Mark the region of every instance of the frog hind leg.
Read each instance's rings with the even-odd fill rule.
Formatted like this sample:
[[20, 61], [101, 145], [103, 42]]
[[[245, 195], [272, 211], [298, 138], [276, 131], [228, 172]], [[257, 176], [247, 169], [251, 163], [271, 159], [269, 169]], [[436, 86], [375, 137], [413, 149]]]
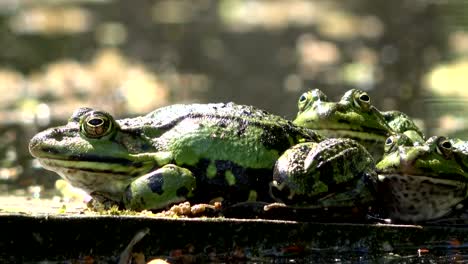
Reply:
[[152, 172], [137, 178], [126, 189], [123, 199], [125, 208], [138, 211], [143, 210], [156, 210], [165, 208], [173, 204], [185, 201], [192, 196], [192, 192], [195, 188], [196, 184], [196, 180], [191, 171], [187, 169], [171, 164], [168, 164]]

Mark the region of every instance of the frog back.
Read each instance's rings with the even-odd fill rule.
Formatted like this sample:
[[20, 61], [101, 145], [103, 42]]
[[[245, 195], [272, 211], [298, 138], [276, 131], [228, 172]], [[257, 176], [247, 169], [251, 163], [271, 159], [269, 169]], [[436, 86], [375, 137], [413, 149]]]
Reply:
[[170, 163], [187, 168], [192, 171], [197, 179], [197, 185], [196, 196], [205, 201], [207, 196], [221, 196], [226, 199], [233, 200], [260, 199], [264, 200], [268, 191], [268, 184], [272, 178], [272, 173], [275, 162], [285, 150], [300, 142], [313, 141], [317, 142], [321, 139], [314, 131], [293, 125], [292, 122], [254, 107], [229, 103], [227, 104], [206, 104], [174, 105], [162, 108], [150, 113], [145, 117], [146, 125], [141, 126], [146, 136], [150, 138], [158, 152], [168, 152], [172, 158]]
[[295, 126], [291, 122], [280, 117], [250, 106], [237, 105], [232, 103], [226, 104], [209, 104], [175, 105], [157, 110], [149, 115], [153, 121], [152, 128], [159, 135], [153, 138], [153, 142], [160, 150], [172, 152], [177, 165], [192, 165], [202, 159], [217, 160], [228, 160], [246, 168], [271, 168], [280, 154], [293, 145], [306, 141], [319, 141], [320, 137], [311, 130]]

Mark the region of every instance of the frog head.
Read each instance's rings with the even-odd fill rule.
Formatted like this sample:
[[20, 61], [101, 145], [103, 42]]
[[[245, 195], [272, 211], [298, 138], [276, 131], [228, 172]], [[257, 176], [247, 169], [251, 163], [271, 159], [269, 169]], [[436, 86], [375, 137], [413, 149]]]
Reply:
[[383, 151], [383, 145], [384, 141], [392, 132], [392, 130], [379, 110], [372, 105], [370, 96], [365, 92], [357, 89], [353, 89], [346, 92], [338, 102], [330, 101], [324, 93], [316, 88], [301, 95], [298, 102], [299, 111], [294, 122], [297, 125], [313, 129], [327, 137], [341, 137], [354, 139], [365, 146], [372, 154], [376, 153], [377, 158]]
[[[74, 186], [82, 188], [86, 191], [100, 190], [110, 197], [120, 194], [134, 177], [144, 174], [157, 165], [157, 160], [151, 152], [154, 152], [154, 148], [144, 136], [142, 125], [135, 121], [131, 124], [125, 120], [117, 121], [108, 113], [87, 108], [81, 108], [74, 112], [66, 125], [48, 129], [39, 133], [31, 139], [29, 147], [31, 154], [38, 159], [44, 168], [55, 171], [68, 181]], [[138, 154], [145, 150], [145, 154]]]
[[431, 137], [426, 142], [415, 141], [406, 135], [401, 134], [389, 137], [386, 142], [385, 153], [382, 160], [376, 165], [379, 182], [379, 188], [384, 197], [384, 203], [389, 209], [390, 217], [395, 219], [412, 222], [432, 220], [443, 216], [460, 206], [462, 201], [468, 196], [468, 144], [464, 141], [437, 136]]
[[381, 112], [385, 119], [387, 123], [392, 129], [396, 133], [404, 133], [414, 140], [418, 140], [420, 141], [424, 139], [424, 136], [421, 130], [413, 121], [409, 116], [402, 112], [393, 110], [394, 111], [387, 111]]

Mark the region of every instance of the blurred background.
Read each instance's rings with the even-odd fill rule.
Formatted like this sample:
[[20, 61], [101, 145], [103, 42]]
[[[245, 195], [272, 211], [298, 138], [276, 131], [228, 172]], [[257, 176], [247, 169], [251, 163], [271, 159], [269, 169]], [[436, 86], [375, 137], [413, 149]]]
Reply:
[[29, 139], [40, 130], [62, 123], [80, 106], [89, 106], [105, 110], [119, 117], [140, 115], [162, 106], [174, 103], [209, 102], [235, 102], [259, 107], [290, 119], [295, 117], [297, 100], [302, 92], [319, 87], [332, 99], [338, 99], [347, 89], [356, 88], [368, 91], [375, 106], [382, 110], [400, 109], [415, 118], [428, 135], [450, 135], [468, 139], [468, 126], [466, 121], [468, 90], [468, 0], [351, 0], [196, 0], [0, 0], [0, 145], [0, 193], [36, 192], [31, 186], [52, 186], [57, 176], [39, 169], [30, 156], [27, 147]]

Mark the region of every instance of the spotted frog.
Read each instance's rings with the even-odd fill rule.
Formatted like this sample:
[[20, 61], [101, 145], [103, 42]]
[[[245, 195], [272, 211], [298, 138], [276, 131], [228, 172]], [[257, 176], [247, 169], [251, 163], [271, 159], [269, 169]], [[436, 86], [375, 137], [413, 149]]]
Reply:
[[[360, 170], [365, 167], [358, 158], [348, 161], [349, 153], [343, 150], [350, 142], [338, 140], [325, 140], [313, 130], [298, 126], [289, 121], [256, 108], [232, 103], [214, 104], [178, 104], [160, 108], [144, 116], [116, 120], [109, 113], [88, 108], [81, 108], [74, 112], [66, 125], [48, 129], [39, 133], [31, 139], [29, 147], [32, 154], [45, 168], [56, 172], [76, 187], [82, 188], [99, 202], [134, 210], [160, 210], [172, 204], [188, 201], [196, 203], [207, 203], [214, 200], [222, 200], [224, 205], [247, 201], [276, 202], [287, 192], [290, 204], [304, 201], [321, 205], [328, 200], [327, 206], [333, 206], [333, 201], [343, 205], [343, 199], [355, 199], [363, 197], [342, 195], [339, 199], [325, 199], [327, 193], [333, 198], [338, 190], [349, 192], [356, 185], [356, 191], [364, 190], [365, 182], [361, 183]], [[306, 160], [310, 166], [300, 174], [311, 179], [305, 182], [301, 177], [288, 177], [281, 173], [273, 185], [273, 171], [278, 167], [284, 166], [278, 160], [288, 159], [287, 150], [301, 144], [317, 153]], [[359, 177], [346, 171], [339, 175], [332, 174], [334, 166], [353, 170]], [[315, 157], [321, 157], [316, 161], [310, 161]], [[322, 166], [314, 167], [318, 161]]]
[[415, 141], [423, 141], [424, 135], [411, 119], [404, 113], [397, 111], [382, 112], [372, 105], [370, 96], [366, 92], [356, 89], [352, 89], [346, 92], [338, 102], [330, 101], [324, 93], [318, 89], [314, 89], [301, 95], [298, 102], [298, 113], [296, 118], [294, 124], [312, 129], [316, 131], [323, 136], [331, 138], [350, 138], [365, 146], [377, 161], [381, 159], [384, 149], [385, 140], [392, 134], [401, 133], [406, 134]]
[[383, 203], [387, 210], [391, 219], [407, 222], [418, 222], [435, 220], [447, 216], [456, 211], [463, 209], [465, 200], [468, 196], [468, 143], [462, 140], [437, 136], [430, 137], [423, 143], [414, 141], [404, 134], [390, 136], [386, 141], [385, 152], [382, 160], [376, 165], [378, 176], [379, 193], [383, 198]]

